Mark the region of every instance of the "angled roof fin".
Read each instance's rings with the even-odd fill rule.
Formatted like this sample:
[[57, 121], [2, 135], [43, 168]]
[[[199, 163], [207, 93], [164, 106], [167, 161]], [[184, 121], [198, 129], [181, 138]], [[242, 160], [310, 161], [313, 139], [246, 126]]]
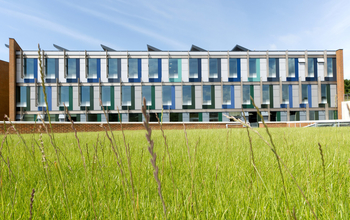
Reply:
[[102, 44], [101, 45], [102, 49], [105, 51], [117, 51], [113, 49]]
[[9, 45], [7, 44], [5, 44], [5, 47], [9, 48]]
[[192, 44], [190, 51], [207, 51], [205, 50], [204, 49]]
[[70, 51], [66, 49], [57, 45], [53, 44], [54, 47], [60, 51]]
[[236, 45], [231, 51], [250, 51], [250, 50], [244, 47], [237, 44]]
[[152, 46], [147, 44], [147, 50], [150, 51], [161, 51], [161, 50]]

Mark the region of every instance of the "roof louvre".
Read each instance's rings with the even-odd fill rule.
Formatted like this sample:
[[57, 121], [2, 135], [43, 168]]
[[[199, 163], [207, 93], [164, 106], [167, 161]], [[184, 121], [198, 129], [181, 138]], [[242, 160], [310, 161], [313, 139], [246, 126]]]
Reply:
[[100, 44], [100, 45], [104, 51], [117, 51], [113, 49], [102, 44]]
[[55, 44], [53, 44], [54, 47], [60, 51], [70, 51], [66, 49]]
[[192, 44], [190, 51], [207, 51], [205, 50], [204, 49]]
[[250, 51], [250, 50], [244, 47], [237, 44], [236, 45], [231, 51]]
[[161, 50], [152, 46], [147, 44], [147, 50], [150, 51], [161, 51]]

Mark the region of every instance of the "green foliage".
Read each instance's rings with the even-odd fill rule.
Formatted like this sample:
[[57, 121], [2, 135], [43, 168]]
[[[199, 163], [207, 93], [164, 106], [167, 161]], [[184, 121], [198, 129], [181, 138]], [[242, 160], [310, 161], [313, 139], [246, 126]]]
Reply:
[[345, 79], [344, 82], [344, 94], [349, 94], [350, 92], [350, 79]]
[[[7, 136], [1, 151], [0, 166], [0, 185], [1, 189], [0, 210], [0, 219], [28, 219], [30, 215], [31, 193], [35, 189], [32, 212], [34, 219], [94, 219], [96, 214], [97, 219], [162, 219], [164, 215], [155, 180], [144, 131], [125, 131], [126, 141], [129, 145], [135, 195], [135, 207], [132, 201], [132, 190], [128, 173], [128, 161], [121, 132], [114, 132], [120, 160], [117, 160], [109, 140], [104, 133], [78, 133], [81, 147], [86, 166], [86, 172], [78, 145], [73, 133], [55, 134], [55, 142], [60, 151], [60, 166], [58, 166], [56, 153], [47, 134], [42, 137], [42, 147], [40, 135], [22, 135], [31, 151], [29, 152], [16, 134]], [[166, 134], [175, 184], [173, 183], [171, 169], [163, 138], [160, 131], [153, 131], [152, 135], [164, 200], [167, 208], [168, 219], [287, 219], [292, 215], [299, 219], [313, 219], [312, 213], [287, 171], [283, 168], [290, 210], [287, 207], [277, 163], [274, 155], [264, 142], [251, 132], [255, 169], [252, 163], [248, 137], [245, 129], [238, 129], [218, 130], [187, 130], [189, 142], [189, 153], [186, 144], [184, 132], [180, 130], [165, 130]], [[348, 161], [350, 157], [348, 132], [350, 128], [280, 128], [270, 130], [279, 154], [291, 171], [307, 197], [319, 219], [349, 219], [350, 202], [349, 197], [350, 181]], [[322, 145], [325, 168], [323, 167], [318, 142]], [[267, 141], [268, 139], [265, 129], [257, 129]], [[121, 161], [125, 175], [121, 174], [117, 161]]]

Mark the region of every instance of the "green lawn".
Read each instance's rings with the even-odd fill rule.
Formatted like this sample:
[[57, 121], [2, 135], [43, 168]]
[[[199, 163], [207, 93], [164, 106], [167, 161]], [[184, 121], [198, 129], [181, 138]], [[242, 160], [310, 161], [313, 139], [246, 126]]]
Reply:
[[[285, 183], [283, 185], [276, 157], [267, 145], [255, 134], [251, 132], [255, 166], [252, 164], [249, 140], [245, 129], [215, 130], [188, 130], [189, 152], [187, 147], [184, 130], [165, 130], [171, 161], [171, 166], [162, 135], [160, 131], [153, 131], [152, 136], [157, 156], [157, 163], [168, 219], [285, 219], [289, 218], [306, 219], [314, 219], [312, 209], [319, 219], [349, 219], [350, 185], [349, 170], [350, 148], [349, 128], [279, 128], [270, 130], [279, 155], [295, 178], [281, 164]], [[116, 144], [115, 153], [105, 133], [77, 133], [86, 165], [86, 170], [74, 133], [53, 135], [57, 148], [53, 147], [47, 134], [42, 134], [43, 145], [39, 135], [23, 135], [26, 147], [17, 135], [8, 135], [1, 150], [0, 175], [1, 196], [0, 205], [0, 219], [26, 219], [30, 218], [31, 194], [35, 190], [32, 206], [32, 219], [123, 219], [164, 219], [162, 203], [158, 194], [156, 182], [153, 175], [154, 170], [150, 160], [151, 156], [147, 149], [148, 143], [145, 137], [145, 131], [125, 131], [125, 138], [130, 150], [131, 173], [129, 167], [122, 132], [114, 132]], [[318, 142], [322, 145], [325, 164], [325, 184], [321, 157]], [[265, 129], [257, 129], [265, 139], [269, 140]], [[300, 186], [308, 201], [305, 200], [296, 184]], [[283, 192], [286, 187], [287, 197]]]

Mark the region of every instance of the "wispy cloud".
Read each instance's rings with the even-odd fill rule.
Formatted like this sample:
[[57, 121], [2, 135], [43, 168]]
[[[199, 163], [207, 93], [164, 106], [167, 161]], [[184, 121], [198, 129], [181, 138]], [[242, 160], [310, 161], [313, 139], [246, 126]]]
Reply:
[[31, 25], [35, 25], [37, 27], [51, 30], [52, 31], [62, 34], [75, 39], [83, 41], [92, 45], [98, 45], [102, 42], [101, 41], [97, 39], [74, 30], [66, 27], [60, 24], [47, 20], [47, 18], [43, 18], [36, 16], [20, 12], [5, 8], [0, 7], [0, 13], [5, 14], [10, 17], [13, 17], [18, 18], [24, 21], [30, 21]]
[[154, 31], [126, 22], [107, 15], [96, 10], [94, 10], [87, 8], [74, 4], [66, 2], [64, 3], [66, 4], [88, 14], [98, 18], [115, 24], [123, 27], [130, 30], [150, 37], [172, 46], [180, 48], [183, 48], [187, 46], [178, 41], [172, 39], [168, 37], [158, 34]]

